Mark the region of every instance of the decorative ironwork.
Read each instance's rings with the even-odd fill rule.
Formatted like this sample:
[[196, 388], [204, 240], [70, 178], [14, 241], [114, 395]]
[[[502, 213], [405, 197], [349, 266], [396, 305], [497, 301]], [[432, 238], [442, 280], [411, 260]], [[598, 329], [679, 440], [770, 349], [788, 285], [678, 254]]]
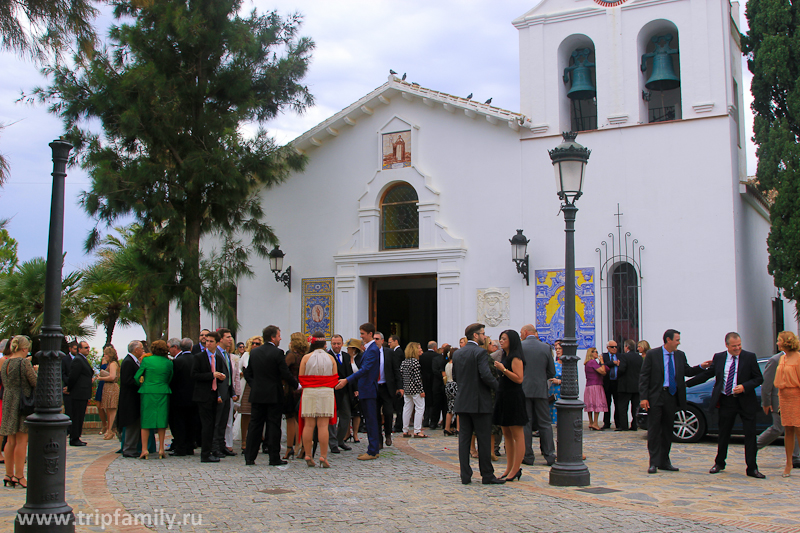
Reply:
[[600, 295], [599, 316], [599, 347], [604, 345], [604, 337], [615, 340], [620, 346], [625, 339], [640, 340], [642, 320], [642, 251], [646, 248], [633, 238], [630, 232], [622, 233], [621, 218], [622, 214], [618, 203], [616, 212], [617, 222], [616, 236], [613, 232], [608, 233], [608, 243], [605, 239], [595, 251], [599, 254]]
[[399, 183], [390, 189], [385, 195], [382, 203], [381, 248], [385, 250], [393, 249], [414, 248], [419, 248], [419, 232], [418, 197], [414, 188], [406, 183]]
[[649, 108], [649, 123], [653, 123], [667, 121], [676, 120], [676, 106], [669, 106], [654, 108]]

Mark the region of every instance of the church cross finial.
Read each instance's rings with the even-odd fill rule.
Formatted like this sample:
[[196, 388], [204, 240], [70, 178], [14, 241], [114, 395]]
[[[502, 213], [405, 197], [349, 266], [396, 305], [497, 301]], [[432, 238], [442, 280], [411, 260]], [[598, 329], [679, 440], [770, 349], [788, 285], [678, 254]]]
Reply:
[[624, 214], [620, 212], [620, 205], [618, 202], [617, 207], [617, 213], [613, 214], [618, 218], [618, 221], [617, 228], [621, 228], [621, 216]]

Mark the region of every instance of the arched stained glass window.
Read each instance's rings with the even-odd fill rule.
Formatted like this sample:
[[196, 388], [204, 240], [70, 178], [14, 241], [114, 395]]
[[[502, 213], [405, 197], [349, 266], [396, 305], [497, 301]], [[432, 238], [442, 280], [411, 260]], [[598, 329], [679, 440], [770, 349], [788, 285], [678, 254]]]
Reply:
[[418, 197], [414, 188], [407, 183], [402, 182], [392, 187], [385, 193], [381, 206], [381, 249], [387, 250], [419, 247], [419, 232]]

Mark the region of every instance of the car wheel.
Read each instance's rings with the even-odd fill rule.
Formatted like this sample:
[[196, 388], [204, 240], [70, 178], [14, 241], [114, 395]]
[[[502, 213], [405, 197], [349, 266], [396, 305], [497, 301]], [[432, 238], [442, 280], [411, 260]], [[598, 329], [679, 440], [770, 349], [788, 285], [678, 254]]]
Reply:
[[674, 441], [679, 442], [692, 443], [700, 441], [706, 432], [706, 423], [703, 414], [695, 407], [690, 405], [684, 410], [680, 410], [676, 412], [673, 431]]

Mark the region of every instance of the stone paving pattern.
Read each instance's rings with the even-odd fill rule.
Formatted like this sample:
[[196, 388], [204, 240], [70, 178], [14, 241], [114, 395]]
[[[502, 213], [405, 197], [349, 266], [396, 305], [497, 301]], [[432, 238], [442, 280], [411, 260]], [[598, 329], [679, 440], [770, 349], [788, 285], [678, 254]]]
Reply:
[[[549, 470], [539, 456], [534, 467], [523, 466], [523, 480], [501, 486], [482, 486], [477, 476], [471, 485], [460, 484], [457, 465], [457, 439], [435, 431], [429, 439], [395, 439], [395, 446], [384, 448], [378, 461], [356, 461], [356, 455], [366, 450], [366, 437], [349, 452], [330, 456], [332, 469], [310, 468], [298, 459], [283, 467], [267, 467], [268, 459], [260, 454], [255, 467], [244, 465], [243, 455], [223, 459], [221, 464], [200, 464], [199, 456], [148, 460], [124, 459], [113, 453], [117, 444], [90, 435], [87, 447], [68, 449], [67, 501], [78, 512], [112, 512], [119, 507], [131, 513], [195, 513], [202, 516], [202, 525], [175, 526], [171, 531], [283, 531], [334, 532], [369, 531], [392, 532], [426, 531], [663, 532], [749, 531], [800, 532], [800, 516], [796, 513], [800, 470], [790, 479], [782, 479], [783, 446], [772, 446], [759, 452], [759, 469], [768, 476], [765, 481], [745, 477], [742, 441], [733, 440], [727, 470], [714, 476], [707, 474], [717, 450], [712, 438], [698, 444], [673, 444], [672, 461], [682, 472], [648, 475], [645, 432], [586, 432], [584, 448], [592, 478], [591, 489], [604, 488], [619, 491], [593, 495], [578, 488], [552, 488], [548, 483]], [[15, 511], [24, 504], [24, 490], [0, 490], [0, 533], [12, 532]], [[149, 529], [135, 527], [106, 529], [110, 531], [143, 532]], [[504, 472], [505, 456], [494, 464], [497, 474]], [[101, 531], [100, 526], [83, 527], [77, 531]], [[169, 531], [164, 525], [153, 530]]]

